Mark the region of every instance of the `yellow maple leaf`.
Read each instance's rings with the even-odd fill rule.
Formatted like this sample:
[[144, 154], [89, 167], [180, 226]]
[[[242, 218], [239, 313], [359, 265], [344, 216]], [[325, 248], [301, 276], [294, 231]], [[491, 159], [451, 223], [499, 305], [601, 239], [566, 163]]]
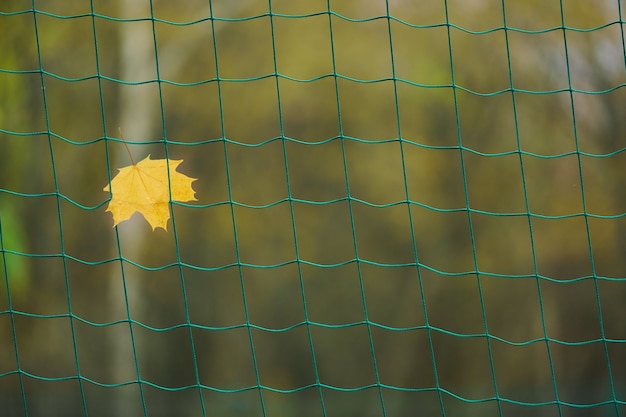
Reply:
[[191, 201], [196, 201], [195, 193], [191, 186], [192, 182], [196, 180], [176, 171], [176, 167], [183, 161], [179, 160], [158, 159], [152, 160], [149, 154], [145, 159], [135, 164], [120, 169], [117, 175], [111, 180], [110, 185], [104, 186], [104, 191], [110, 191], [112, 196], [106, 211], [113, 213], [114, 226], [128, 219], [136, 212], [141, 213], [151, 226], [153, 231], [159, 226], [167, 231], [167, 222], [170, 217], [170, 188], [172, 201], [186, 202]]

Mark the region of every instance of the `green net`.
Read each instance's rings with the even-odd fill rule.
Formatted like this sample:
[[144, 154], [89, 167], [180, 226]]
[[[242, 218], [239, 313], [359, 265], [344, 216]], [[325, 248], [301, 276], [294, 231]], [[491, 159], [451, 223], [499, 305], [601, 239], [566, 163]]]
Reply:
[[[626, 117], [626, 44], [622, 2], [478, 0], [261, 1], [45, 1], [5, 0], [0, 6], [0, 258], [0, 403], [6, 416], [529, 416], [620, 416], [626, 414]], [[193, 178], [198, 202], [172, 202], [167, 230], [153, 230], [139, 214], [113, 228], [105, 185], [131, 160], [124, 143], [136, 162], [147, 156], [183, 160], [178, 170]]]

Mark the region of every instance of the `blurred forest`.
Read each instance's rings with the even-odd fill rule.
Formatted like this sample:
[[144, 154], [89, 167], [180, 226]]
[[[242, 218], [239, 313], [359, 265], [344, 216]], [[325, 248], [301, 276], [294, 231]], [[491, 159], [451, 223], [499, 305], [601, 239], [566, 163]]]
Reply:
[[[524, 416], [626, 416], [626, 58], [623, 3], [618, 0], [439, 0], [435, 1], [383, 0], [212, 0], [176, 2], [163, 0], [2, 0], [0, 6], [0, 226], [3, 283], [0, 287], [0, 410], [2, 416]], [[168, 230], [153, 231], [140, 214], [114, 228], [103, 189], [118, 169], [131, 163], [117, 129], [121, 128], [136, 161], [145, 157], [185, 159], [178, 170], [194, 178], [198, 202], [174, 204]]]

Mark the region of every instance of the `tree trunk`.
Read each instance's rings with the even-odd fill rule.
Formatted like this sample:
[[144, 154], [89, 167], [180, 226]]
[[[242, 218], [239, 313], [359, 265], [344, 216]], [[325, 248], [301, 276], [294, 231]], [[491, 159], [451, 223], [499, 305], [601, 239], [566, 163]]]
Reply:
[[[117, 383], [139, 380], [141, 376], [137, 360], [141, 355], [142, 341], [141, 332], [130, 322], [133, 318], [144, 317], [145, 304], [140, 296], [141, 290], [136, 268], [129, 265], [125, 260], [141, 262], [141, 254], [146, 234], [141, 220], [136, 216], [117, 229], [123, 262], [112, 264], [111, 289], [109, 297], [114, 312], [122, 312], [128, 324], [124, 323], [118, 334], [112, 341], [112, 353], [111, 379]], [[119, 72], [121, 81], [141, 82], [156, 79], [156, 61], [152, 27], [150, 22], [128, 22], [119, 24], [119, 35], [120, 49]], [[124, 85], [120, 87], [117, 119], [126, 138], [131, 141], [147, 141], [154, 133], [154, 127], [158, 120], [158, 113], [154, 95], [155, 83], [136, 85]], [[120, 389], [112, 404], [112, 415], [119, 417], [145, 415], [145, 405], [142, 385], [133, 385]], [[151, 15], [150, 2], [146, 0], [119, 1], [120, 15], [125, 18], [147, 17]], [[130, 160], [124, 151], [114, 154], [112, 169], [128, 165]]]

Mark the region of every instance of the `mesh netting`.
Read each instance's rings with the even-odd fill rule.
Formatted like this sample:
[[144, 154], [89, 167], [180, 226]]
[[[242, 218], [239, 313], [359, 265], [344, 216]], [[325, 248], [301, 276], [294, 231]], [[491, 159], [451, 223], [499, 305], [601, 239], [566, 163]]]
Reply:
[[[626, 43], [621, 2], [463, 1], [211, 1], [207, 2], [127, 1], [11, 1], [0, 5], [0, 245], [4, 281], [0, 311], [0, 402], [9, 416], [285, 416], [391, 416], [414, 415], [469, 416], [618, 416], [626, 414], [626, 193]], [[105, 208], [111, 196], [103, 190], [119, 168], [148, 156], [183, 160], [179, 170], [194, 178], [198, 202], [172, 202], [168, 230], [152, 229], [139, 214], [115, 227]]]

